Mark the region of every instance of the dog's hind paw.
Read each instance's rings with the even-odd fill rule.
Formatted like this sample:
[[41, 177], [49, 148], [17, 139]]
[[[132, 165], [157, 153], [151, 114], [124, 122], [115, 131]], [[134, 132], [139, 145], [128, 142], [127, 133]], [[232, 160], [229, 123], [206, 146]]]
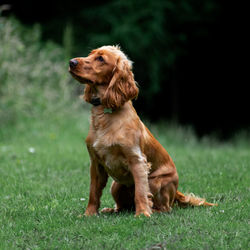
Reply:
[[113, 213], [117, 212], [117, 210], [113, 208], [103, 208], [101, 211], [101, 213]]

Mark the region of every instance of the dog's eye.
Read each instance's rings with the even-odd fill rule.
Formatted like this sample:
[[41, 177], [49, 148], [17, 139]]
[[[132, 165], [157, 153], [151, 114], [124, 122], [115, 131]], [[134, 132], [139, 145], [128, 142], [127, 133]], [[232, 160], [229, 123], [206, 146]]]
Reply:
[[101, 62], [104, 62], [104, 60], [102, 56], [100, 56], [95, 59]]

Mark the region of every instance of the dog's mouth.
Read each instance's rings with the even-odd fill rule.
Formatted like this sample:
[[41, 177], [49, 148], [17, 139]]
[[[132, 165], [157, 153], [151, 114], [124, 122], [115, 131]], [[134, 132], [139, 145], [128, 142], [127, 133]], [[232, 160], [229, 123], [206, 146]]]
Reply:
[[93, 84], [94, 82], [86, 78], [80, 76], [75, 73], [70, 69], [72, 68], [69, 68], [69, 71], [73, 78], [74, 78], [78, 81], [83, 84]]

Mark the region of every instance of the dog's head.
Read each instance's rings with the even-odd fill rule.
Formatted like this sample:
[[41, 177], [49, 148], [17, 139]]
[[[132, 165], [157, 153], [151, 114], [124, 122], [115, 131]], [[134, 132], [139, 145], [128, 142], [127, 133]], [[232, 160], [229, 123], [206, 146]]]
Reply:
[[138, 89], [132, 71], [132, 63], [120, 49], [118, 46], [104, 46], [94, 50], [86, 57], [80, 57], [69, 60], [69, 71], [75, 79], [82, 83], [87, 84], [84, 93], [84, 99], [89, 103], [95, 90], [100, 90], [98, 94], [100, 95], [102, 105], [105, 107], [114, 109], [122, 106], [126, 102], [137, 97], [138, 93]]

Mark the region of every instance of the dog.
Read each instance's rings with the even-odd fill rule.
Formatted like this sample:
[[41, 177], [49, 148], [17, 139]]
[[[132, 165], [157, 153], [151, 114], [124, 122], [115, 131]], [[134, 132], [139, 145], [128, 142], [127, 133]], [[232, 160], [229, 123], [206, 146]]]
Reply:
[[90, 130], [86, 139], [86, 143], [90, 158], [91, 163], [90, 170], [91, 181], [89, 199], [85, 214], [86, 216], [97, 215], [99, 210], [102, 191], [106, 185], [109, 175], [114, 179], [111, 188], [111, 192], [116, 204], [115, 208], [105, 208], [101, 212], [117, 212], [134, 209], [135, 211], [135, 216], [144, 215], [148, 217], [154, 212], [170, 212], [175, 202], [182, 206], [190, 205], [195, 206], [212, 206], [216, 204], [206, 202], [205, 199], [190, 195], [185, 195], [177, 190], [179, 181], [177, 171], [174, 163], [170, 156], [160, 143], [157, 141], [138, 116], [134, 108], [131, 100], [135, 99], [138, 95], [139, 90], [132, 71], [132, 63], [118, 46], [103, 46], [94, 50], [86, 57], [79, 57], [71, 59], [69, 63], [69, 71], [73, 77], [81, 83], [86, 84], [84, 92], [84, 100], [92, 105]]

